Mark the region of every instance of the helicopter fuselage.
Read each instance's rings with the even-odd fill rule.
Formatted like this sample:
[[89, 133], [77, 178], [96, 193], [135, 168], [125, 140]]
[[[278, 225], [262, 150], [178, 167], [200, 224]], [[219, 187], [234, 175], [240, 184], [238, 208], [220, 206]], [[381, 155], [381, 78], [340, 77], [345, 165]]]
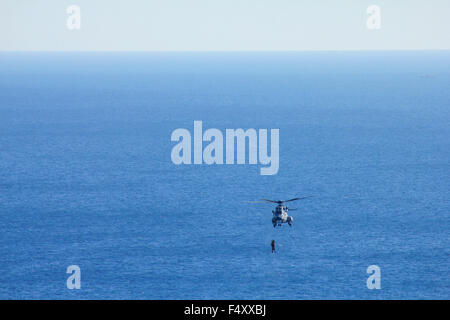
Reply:
[[288, 207], [281, 204], [279, 204], [272, 212], [273, 214], [272, 223], [274, 227], [279, 226], [280, 226], [284, 223], [288, 223], [290, 227], [291, 226], [292, 226], [293, 219], [292, 217], [288, 215]]

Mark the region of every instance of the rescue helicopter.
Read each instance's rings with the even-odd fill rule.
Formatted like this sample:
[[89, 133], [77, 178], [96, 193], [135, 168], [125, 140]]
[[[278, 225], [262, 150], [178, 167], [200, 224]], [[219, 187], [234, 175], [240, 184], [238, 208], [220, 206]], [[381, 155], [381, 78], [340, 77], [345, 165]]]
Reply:
[[275, 210], [272, 210], [273, 215], [272, 222], [274, 228], [277, 226], [282, 226], [283, 223], [287, 223], [291, 228], [293, 221], [293, 217], [288, 215], [288, 211], [298, 210], [294, 208], [289, 209], [288, 206], [285, 206], [284, 203], [308, 198], [313, 196], [306, 196], [304, 197], [300, 197], [287, 200], [280, 200], [260, 199], [262, 200], [273, 203], [277, 203]]

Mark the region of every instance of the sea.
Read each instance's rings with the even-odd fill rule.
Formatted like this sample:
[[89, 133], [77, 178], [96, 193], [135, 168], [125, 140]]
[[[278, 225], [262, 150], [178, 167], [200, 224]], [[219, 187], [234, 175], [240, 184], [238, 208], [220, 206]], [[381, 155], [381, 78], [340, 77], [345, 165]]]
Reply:
[[[450, 299], [450, 51], [385, 51], [313, 52], [0, 52], [0, 299], [439, 299]], [[171, 133], [181, 127], [193, 133], [194, 121], [202, 121], [203, 129], [279, 129], [279, 169], [276, 175], [260, 175], [261, 164], [173, 164]], [[282, 200], [306, 196], [312, 197], [288, 203], [295, 222], [274, 228], [270, 219], [276, 205], [259, 199]], [[75, 265], [80, 269], [80, 289], [70, 289], [68, 267]], [[378, 266], [379, 289], [368, 286], [370, 266]], [[276, 253], [271, 253], [271, 241], [276, 240]]]

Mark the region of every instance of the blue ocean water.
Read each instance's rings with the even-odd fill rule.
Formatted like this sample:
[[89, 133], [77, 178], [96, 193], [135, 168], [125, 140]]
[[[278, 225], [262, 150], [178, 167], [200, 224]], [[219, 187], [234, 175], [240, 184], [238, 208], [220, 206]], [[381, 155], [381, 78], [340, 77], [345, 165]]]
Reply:
[[[0, 299], [449, 299], [450, 225], [449, 177], [450, 167], [450, 52], [377, 52], [243, 53], [0, 53]], [[280, 128], [280, 169], [276, 176], [260, 176], [258, 165], [174, 165], [170, 160], [172, 131], [179, 127], [193, 131], [193, 120], [202, 120], [204, 128]], [[293, 204], [294, 227], [272, 228], [272, 205], [247, 203], [261, 198], [284, 199], [306, 195], [316, 196]], [[81, 269], [81, 290], [66, 289], [66, 267], [77, 264]], [[381, 267], [381, 290], [369, 290], [366, 286], [368, 265]], [[277, 241], [277, 253], [270, 253], [270, 240]]]

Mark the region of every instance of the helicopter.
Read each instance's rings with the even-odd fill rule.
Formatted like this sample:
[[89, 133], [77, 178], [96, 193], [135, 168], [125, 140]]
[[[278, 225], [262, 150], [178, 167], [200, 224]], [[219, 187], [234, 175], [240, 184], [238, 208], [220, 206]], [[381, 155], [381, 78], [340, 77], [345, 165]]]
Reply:
[[298, 210], [294, 208], [289, 209], [288, 206], [285, 206], [284, 203], [303, 199], [308, 198], [313, 196], [307, 196], [305, 197], [300, 197], [287, 200], [280, 200], [260, 199], [262, 200], [273, 203], [277, 203], [278, 204], [275, 209], [276, 210], [272, 210], [273, 215], [272, 222], [274, 228], [277, 226], [282, 226], [283, 223], [287, 223], [291, 228], [293, 221], [293, 217], [288, 215], [288, 211]]

